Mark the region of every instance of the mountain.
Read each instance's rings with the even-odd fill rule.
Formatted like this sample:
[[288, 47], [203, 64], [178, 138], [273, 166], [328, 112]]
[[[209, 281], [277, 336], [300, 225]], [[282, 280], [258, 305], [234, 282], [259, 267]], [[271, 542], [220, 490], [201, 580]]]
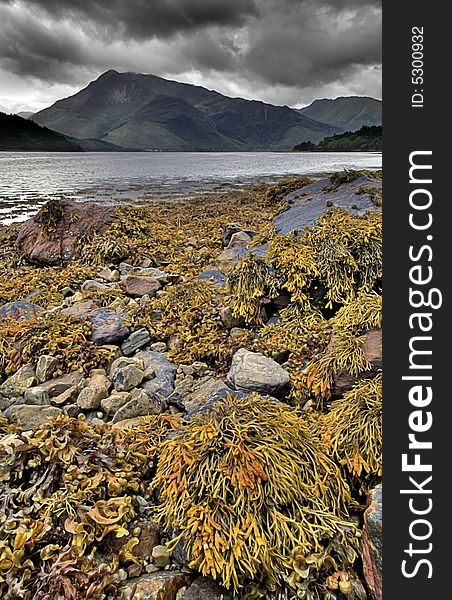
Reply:
[[336, 127], [321, 123], [287, 106], [275, 106], [261, 102], [229, 97], [202, 87], [176, 82], [152, 75], [129, 73], [120, 73], [111, 69], [73, 96], [57, 101], [54, 105], [35, 114], [33, 120], [64, 134], [80, 138], [95, 138], [125, 147], [146, 150], [194, 151], [199, 150], [289, 150], [299, 141], [310, 140], [316, 142], [324, 137], [342, 131]]
[[16, 115], [10, 115], [0, 112], [0, 150], [23, 151], [82, 151], [81, 146], [75, 141], [69, 140], [63, 135], [47, 128], [41, 126], [34, 122]]
[[382, 126], [364, 126], [356, 132], [351, 131], [324, 138], [317, 145], [310, 142], [302, 142], [294, 147], [292, 151], [318, 151], [322, 152], [331, 151], [335, 152], [354, 151], [382, 151], [383, 142], [382, 135]]
[[32, 112], [34, 111], [20, 111], [22, 112], [18, 112], [17, 115], [26, 119], [30, 118], [34, 113]]
[[[341, 97], [334, 99], [322, 99], [316, 100], [309, 106], [298, 110], [299, 113], [310, 118], [320, 122], [329, 124], [338, 128], [342, 131], [355, 131], [359, 129], [364, 125], [369, 126], [377, 126], [382, 124], [382, 101], [368, 97], [352, 96], [350, 97]], [[317, 140], [310, 140], [314, 142]]]

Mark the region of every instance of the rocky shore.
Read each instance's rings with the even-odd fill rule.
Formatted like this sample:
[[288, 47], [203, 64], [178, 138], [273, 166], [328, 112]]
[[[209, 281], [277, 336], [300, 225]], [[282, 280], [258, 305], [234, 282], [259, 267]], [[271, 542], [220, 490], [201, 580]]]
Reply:
[[24, 225], [0, 226], [0, 499], [0, 597], [7, 599], [225, 600], [231, 598], [357, 600], [381, 598], [381, 377], [381, 173], [345, 171], [315, 182], [302, 178], [177, 203], [151, 202], [144, 206], [106, 206], [53, 199]]

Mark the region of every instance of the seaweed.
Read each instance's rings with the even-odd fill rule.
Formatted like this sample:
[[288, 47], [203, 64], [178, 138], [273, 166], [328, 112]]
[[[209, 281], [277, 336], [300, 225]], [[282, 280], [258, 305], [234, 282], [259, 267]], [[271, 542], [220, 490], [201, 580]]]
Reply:
[[56, 240], [59, 236], [57, 228], [58, 225], [64, 217], [64, 207], [60, 199], [53, 198], [49, 200], [38, 212], [34, 219], [41, 227], [42, 233], [47, 240]]
[[265, 194], [264, 199], [264, 204], [268, 206], [278, 206], [288, 194], [312, 183], [312, 179], [305, 176], [293, 177], [281, 180], [276, 184], [270, 187]]
[[350, 500], [349, 490], [337, 467], [325, 453], [319, 440], [296, 412], [285, 405], [254, 394], [244, 399], [230, 396], [190, 419], [163, 444], [155, 478], [151, 487], [159, 492], [160, 502], [157, 513], [162, 524], [173, 533], [169, 548], [183, 547], [191, 566], [202, 574], [218, 580], [227, 588], [240, 589], [249, 579], [272, 589], [283, 583], [285, 576], [294, 583], [309, 577], [310, 567], [294, 575], [294, 553], [305, 558], [321, 552], [333, 540], [348, 552], [347, 568], [356, 559], [357, 533], [348, 516], [347, 504]]
[[[104, 598], [104, 593], [118, 582], [117, 571], [121, 564], [139, 563], [132, 550], [139, 540], [134, 536], [136, 517], [140, 510], [139, 496], [151, 500], [146, 491], [154, 472], [160, 444], [168, 432], [179, 427], [179, 420], [171, 415], [142, 417], [133, 429], [114, 428], [110, 425], [93, 425], [83, 420], [63, 416], [50, 421], [33, 433], [11, 433], [0, 439], [0, 501], [5, 515], [0, 524], [0, 595], [6, 599], [26, 600], [55, 598], [62, 593], [64, 598]], [[116, 540], [121, 540], [119, 550]]]
[[353, 485], [358, 488], [360, 493], [366, 494], [381, 480], [382, 472], [382, 376], [379, 372], [373, 379], [360, 381], [340, 399], [333, 401], [328, 413], [324, 414], [317, 423], [318, 430], [324, 442], [329, 447], [332, 456], [352, 478]]

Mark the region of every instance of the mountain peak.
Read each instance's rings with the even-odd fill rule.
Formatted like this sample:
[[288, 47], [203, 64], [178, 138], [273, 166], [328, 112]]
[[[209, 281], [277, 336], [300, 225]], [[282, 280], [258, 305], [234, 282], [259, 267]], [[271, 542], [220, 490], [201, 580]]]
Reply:
[[341, 130], [336, 127], [321, 123], [286, 106], [276, 106], [257, 101], [228, 97], [203, 87], [166, 79], [153, 75], [130, 73], [121, 73], [111, 68], [81, 91], [34, 115], [36, 121], [64, 134], [79, 138], [94, 138], [125, 147], [176, 151], [213, 150], [289, 150], [296, 144], [306, 140], [316, 142]]

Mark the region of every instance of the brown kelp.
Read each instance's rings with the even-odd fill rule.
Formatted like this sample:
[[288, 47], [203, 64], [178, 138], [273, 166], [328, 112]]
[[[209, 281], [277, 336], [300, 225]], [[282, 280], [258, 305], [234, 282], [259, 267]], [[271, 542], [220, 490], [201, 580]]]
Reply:
[[0, 438], [0, 500], [4, 517], [0, 523], [0, 596], [8, 600], [28, 600], [58, 598], [90, 598], [100, 600], [108, 593], [115, 597], [116, 573], [120, 565], [139, 562], [132, 552], [137, 543], [135, 519], [140, 510], [139, 496], [146, 499], [148, 486], [154, 472], [159, 445], [169, 431], [179, 428], [179, 420], [171, 415], [143, 417], [132, 429], [114, 428], [110, 425], [94, 425], [83, 420], [62, 416], [48, 423], [33, 433], [10, 433]]
[[[325, 567], [325, 578], [332, 566], [342, 564], [352, 575], [351, 566], [356, 556], [356, 531], [348, 516], [349, 491], [337, 467], [325, 453], [320, 442], [297, 412], [283, 404], [254, 394], [244, 399], [230, 396], [192, 418], [164, 442], [153, 486], [159, 493], [161, 502], [157, 512], [164, 526], [174, 533], [171, 548], [182, 546], [193, 569], [219, 580], [228, 588], [238, 589], [249, 580], [263, 583], [271, 590], [286, 580], [295, 588], [314, 583], [310, 577], [311, 568], [318, 571]], [[329, 543], [343, 548], [343, 564], [340, 553], [329, 559], [322, 554]]]
[[372, 379], [364, 380], [359, 382], [341, 398], [332, 403], [329, 411], [320, 418], [316, 423], [322, 439], [330, 449], [332, 457], [351, 475], [354, 486], [359, 488], [360, 493], [367, 493], [381, 479], [382, 471], [382, 377], [380, 372]]

